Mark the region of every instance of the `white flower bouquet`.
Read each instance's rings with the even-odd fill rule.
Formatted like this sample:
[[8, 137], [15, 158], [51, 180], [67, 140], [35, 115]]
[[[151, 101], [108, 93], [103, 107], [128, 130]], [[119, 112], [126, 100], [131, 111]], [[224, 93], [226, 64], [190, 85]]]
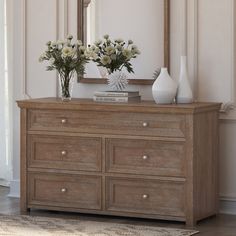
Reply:
[[90, 59], [85, 55], [87, 55], [85, 46], [83, 46], [82, 42], [79, 40], [75, 43], [72, 42], [73, 36], [69, 35], [65, 41], [61, 41], [53, 42], [49, 41], [46, 45], [47, 45], [47, 50], [40, 56], [39, 60], [40, 62], [47, 61], [50, 63], [47, 67], [47, 71], [57, 70], [60, 76], [59, 80], [61, 85], [61, 91], [62, 99], [64, 100], [68, 99], [69, 101], [71, 98], [71, 83], [70, 83], [73, 78], [74, 72], [79, 76], [83, 76], [85, 72], [85, 65]]
[[131, 62], [130, 64], [131, 59], [136, 58], [139, 53], [140, 55], [140, 52], [136, 45], [134, 45], [132, 40], [130, 40], [126, 43], [123, 39], [117, 39], [113, 41], [110, 39], [109, 35], [105, 35], [103, 39], [104, 40], [99, 40], [94, 43], [94, 45], [89, 46], [87, 52], [86, 50], [86, 55], [90, 58], [100, 66], [105, 67], [108, 71], [109, 75], [110, 74], [116, 71], [120, 71], [124, 68], [126, 68], [129, 73], [134, 73], [132, 66]]

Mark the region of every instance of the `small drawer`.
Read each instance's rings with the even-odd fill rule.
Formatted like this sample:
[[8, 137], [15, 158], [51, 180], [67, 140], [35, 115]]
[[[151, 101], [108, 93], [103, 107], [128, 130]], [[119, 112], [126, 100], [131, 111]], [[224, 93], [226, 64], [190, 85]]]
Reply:
[[185, 116], [183, 115], [137, 113], [130, 113], [98, 111], [80, 111], [46, 110], [35, 110], [33, 109], [28, 111], [28, 129], [31, 131], [39, 131], [43, 130], [50, 131], [77, 132], [90, 133], [117, 134], [155, 136], [168, 137], [185, 137]]
[[107, 177], [106, 182], [106, 210], [109, 211], [118, 212], [141, 213], [151, 215], [159, 215], [168, 216], [185, 217], [185, 203], [184, 199], [185, 187], [184, 182], [175, 182], [160, 180], [150, 180], [134, 179], [130, 179]]
[[28, 167], [57, 169], [70, 170], [100, 171], [101, 171], [102, 142], [101, 138], [79, 137], [65, 137], [57, 136], [35, 135], [28, 135]]
[[106, 139], [106, 172], [111, 173], [119, 173], [136, 174], [151, 175], [168, 176], [181, 177], [185, 177], [186, 173], [185, 167], [186, 159], [185, 146], [185, 142], [161, 141], [144, 140], [126, 139]]
[[71, 207], [83, 209], [90, 209], [101, 210], [101, 177], [80, 175], [78, 176], [62, 175], [42, 173], [28, 173], [29, 185], [28, 194], [29, 200], [29, 204], [37, 206], [38, 205], [46, 206], [67, 207]]

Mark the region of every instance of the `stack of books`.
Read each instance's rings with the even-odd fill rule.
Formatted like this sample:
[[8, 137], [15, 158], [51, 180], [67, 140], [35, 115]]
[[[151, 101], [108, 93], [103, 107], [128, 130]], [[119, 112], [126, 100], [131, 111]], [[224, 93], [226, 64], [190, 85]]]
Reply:
[[98, 91], [94, 93], [94, 98], [93, 96], [94, 101], [99, 102], [115, 102], [119, 103], [136, 102], [140, 102], [141, 100], [141, 96], [139, 95], [139, 91]]

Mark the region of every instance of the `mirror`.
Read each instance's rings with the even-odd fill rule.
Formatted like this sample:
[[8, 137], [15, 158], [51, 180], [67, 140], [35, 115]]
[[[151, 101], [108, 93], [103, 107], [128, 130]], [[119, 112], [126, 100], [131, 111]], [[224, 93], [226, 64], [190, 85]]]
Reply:
[[[85, 44], [93, 44], [97, 39], [102, 39], [105, 34], [109, 34], [112, 39], [122, 38], [127, 42], [130, 38], [136, 44], [141, 52], [139, 56], [131, 61], [135, 74], [128, 74], [129, 84], [151, 85], [154, 82], [153, 77], [154, 72], [161, 67], [165, 67], [169, 68], [169, 22], [170, 0], [85, 0], [78, 0], [78, 39], [82, 40]], [[86, 83], [106, 83], [106, 79], [103, 78], [103, 74], [100, 68], [97, 67], [95, 63], [92, 62], [87, 65], [85, 77], [79, 79], [79, 82]]]

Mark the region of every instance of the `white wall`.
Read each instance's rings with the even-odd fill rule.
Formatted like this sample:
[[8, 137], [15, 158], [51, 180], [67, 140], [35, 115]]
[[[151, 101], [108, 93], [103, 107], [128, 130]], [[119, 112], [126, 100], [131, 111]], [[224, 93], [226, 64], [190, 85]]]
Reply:
[[[235, 0], [171, 0], [171, 73], [174, 79], [178, 79], [180, 58], [183, 53], [188, 55], [188, 62], [190, 79], [197, 99], [204, 101], [220, 101], [226, 104], [225, 109], [221, 116], [220, 133], [221, 137], [220, 142], [220, 192], [225, 208], [222, 210], [227, 212], [229, 204], [236, 206], [236, 146], [234, 143], [236, 139], [236, 109], [225, 112], [235, 104], [235, 73], [234, 69], [235, 59], [234, 49], [235, 45]], [[14, 91], [15, 99], [20, 99], [29, 97], [36, 97], [55, 96], [57, 93], [57, 87], [56, 73], [45, 72], [45, 67], [37, 62], [38, 58], [44, 47], [45, 42], [52, 39], [63, 38], [69, 32], [76, 36], [76, 0], [53, 0], [49, 1], [29, 0], [19, 0], [14, 2], [15, 30], [15, 39], [14, 44], [15, 48], [14, 57]], [[15, 105], [14, 128], [14, 180], [19, 179], [19, 110]], [[92, 97], [95, 90], [104, 88], [104, 85], [94, 85], [76, 84], [74, 91], [74, 97]], [[151, 99], [151, 86], [136, 86], [140, 91], [144, 99]]]

